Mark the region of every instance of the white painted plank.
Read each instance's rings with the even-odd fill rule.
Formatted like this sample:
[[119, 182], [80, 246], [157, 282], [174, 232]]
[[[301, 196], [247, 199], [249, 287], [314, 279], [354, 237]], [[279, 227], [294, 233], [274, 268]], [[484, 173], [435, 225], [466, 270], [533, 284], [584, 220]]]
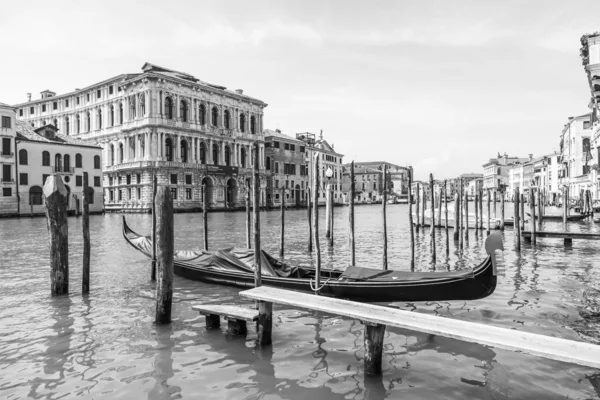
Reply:
[[240, 292], [241, 296], [252, 299], [282, 304], [344, 316], [363, 321], [373, 322], [456, 339], [524, 353], [560, 361], [596, 368], [600, 368], [600, 346], [592, 344], [491, 326], [482, 324], [423, 314], [380, 306], [366, 303], [362, 303], [264, 286]]
[[258, 316], [258, 311], [256, 310], [244, 307], [231, 305], [205, 304], [198, 304], [193, 306], [192, 305], [192, 309], [198, 311], [203, 315], [210, 314], [214, 314], [223, 316], [227, 318], [238, 319], [249, 321], [253, 321], [257, 320]]

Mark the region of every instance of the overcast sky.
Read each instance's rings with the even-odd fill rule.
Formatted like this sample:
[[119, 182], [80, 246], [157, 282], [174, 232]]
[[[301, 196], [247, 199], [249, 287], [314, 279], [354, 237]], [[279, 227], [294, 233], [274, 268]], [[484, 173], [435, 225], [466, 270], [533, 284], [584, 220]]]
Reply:
[[52, 1], [5, 2], [1, 27], [3, 55], [0, 65], [0, 102], [12, 104], [24, 101], [29, 91], [36, 99], [44, 88], [61, 94], [120, 74], [138, 72], [145, 61], [192, 74], [197, 78], [233, 89], [239, 88], [269, 104], [265, 111], [265, 128], [278, 128], [287, 133], [324, 131], [324, 137], [345, 155], [344, 161], [384, 160], [403, 165], [414, 165], [416, 179], [424, 179], [431, 171], [438, 179], [463, 173], [483, 171], [481, 165], [499, 152], [517, 156], [542, 155], [558, 148], [560, 132], [568, 117], [588, 113], [589, 89], [579, 54], [581, 34], [600, 30], [600, 1], [348, 1], [209, 1], [152, 1], [136, 2], [103, 0], [98, 2]]

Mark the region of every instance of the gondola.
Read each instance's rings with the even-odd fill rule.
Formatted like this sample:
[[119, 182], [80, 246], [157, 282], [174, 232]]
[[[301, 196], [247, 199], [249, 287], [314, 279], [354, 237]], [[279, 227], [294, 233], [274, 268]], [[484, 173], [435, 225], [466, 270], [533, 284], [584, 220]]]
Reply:
[[[591, 216], [591, 214], [574, 214], [576, 215], [571, 215], [567, 216], [567, 221], [578, 221], [582, 220]], [[563, 215], [551, 214], [546, 214], [543, 216], [543, 220], [554, 221], [562, 221], [563, 219]], [[532, 217], [531, 216], [530, 212], [527, 212], [527, 216]], [[536, 215], [536, 219], [539, 219], [539, 215]]]
[[[358, 301], [373, 302], [471, 300], [487, 297], [494, 292], [497, 282], [496, 260], [494, 251], [498, 249], [504, 250], [500, 233], [494, 233], [486, 239], [485, 248], [488, 255], [482, 263], [475, 267], [455, 271], [435, 272], [413, 272], [393, 270], [387, 270], [350, 266], [343, 271], [329, 269], [321, 271], [321, 283], [320, 294]], [[243, 248], [231, 248], [214, 251], [176, 251], [174, 255], [174, 271], [176, 275], [192, 280], [248, 288], [254, 287], [254, 250]], [[282, 262], [261, 250], [261, 262], [262, 284], [271, 286], [313, 293], [315, 273], [315, 268], [293, 266]], [[151, 259], [152, 243], [150, 236], [143, 236], [130, 229], [123, 216], [123, 236], [130, 245]]]

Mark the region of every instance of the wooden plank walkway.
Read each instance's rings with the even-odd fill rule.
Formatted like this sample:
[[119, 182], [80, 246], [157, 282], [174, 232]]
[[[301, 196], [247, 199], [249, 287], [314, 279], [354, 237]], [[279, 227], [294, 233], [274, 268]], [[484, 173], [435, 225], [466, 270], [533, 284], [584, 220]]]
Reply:
[[365, 303], [361, 303], [345, 300], [274, 288], [266, 286], [255, 288], [240, 292], [240, 295], [247, 298], [266, 302], [283, 304], [353, 318], [371, 324], [377, 324], [393, 326], [480, 344], [542, 357], [555, 360], [596, 368], [600, 368], [600, 346], [592, 344], [492, 326], [396, 309]]
[[[538, 238], [551, 238], [574, 239], [599, 240], [600, 240], [600, 234], [589, 233], [575, 232], [565, 232], [543, 231], [536, 231], [535, 236]], [[531, 237], [531, 231], [522, 231], [522, 236], [529, 238]]]

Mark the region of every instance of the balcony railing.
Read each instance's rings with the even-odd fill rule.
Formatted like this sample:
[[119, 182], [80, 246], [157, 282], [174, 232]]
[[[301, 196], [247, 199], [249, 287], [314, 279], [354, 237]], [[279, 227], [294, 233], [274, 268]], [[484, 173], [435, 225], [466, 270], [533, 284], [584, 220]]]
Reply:
[[73, 174], [74, 172], [74, 167], [55, 166], [52, 167], [54, 173]]

